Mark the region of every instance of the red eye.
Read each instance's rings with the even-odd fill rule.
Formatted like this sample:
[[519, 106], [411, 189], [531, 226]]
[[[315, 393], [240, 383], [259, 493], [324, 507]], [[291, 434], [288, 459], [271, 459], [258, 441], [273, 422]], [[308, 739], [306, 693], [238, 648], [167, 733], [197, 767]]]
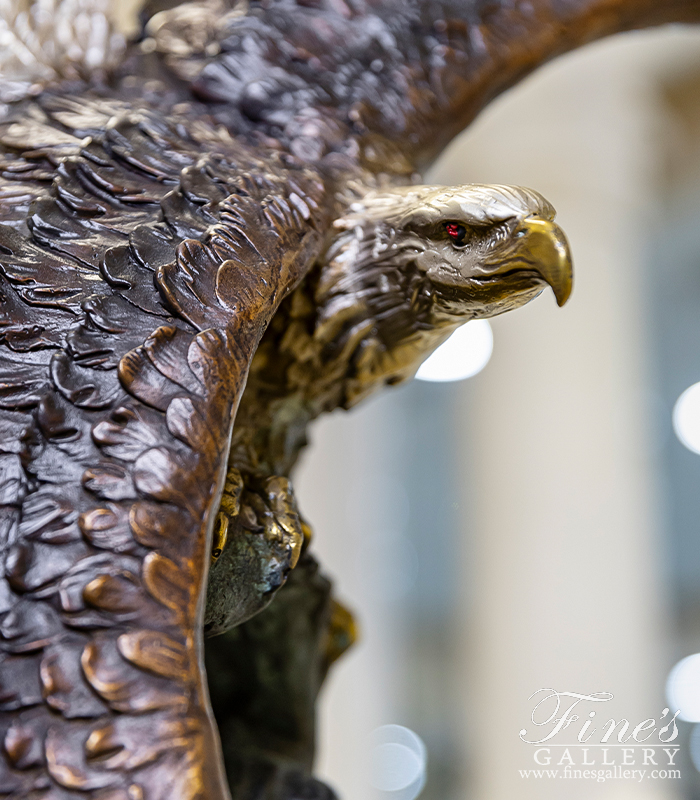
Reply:
[[457, 244], [464, 244], [465, 242], [467, 232], [464, 226], [455, 222], [449, 222], [445, 224], [445, 229], [447, 233], [453, 240]]

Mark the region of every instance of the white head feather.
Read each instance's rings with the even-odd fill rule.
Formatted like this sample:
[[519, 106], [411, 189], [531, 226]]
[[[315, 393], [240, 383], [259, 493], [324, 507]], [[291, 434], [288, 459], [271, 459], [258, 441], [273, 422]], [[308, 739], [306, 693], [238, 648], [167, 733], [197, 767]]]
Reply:
[[87, 78], [109, 70], [119, 63], [125, 48], [125, 35], [134, 23], [137, 0], [118, 5], [107, 0], [0, 0], [0, 101], [7, 103], [40, 91], [43, 86], [61, 79]]

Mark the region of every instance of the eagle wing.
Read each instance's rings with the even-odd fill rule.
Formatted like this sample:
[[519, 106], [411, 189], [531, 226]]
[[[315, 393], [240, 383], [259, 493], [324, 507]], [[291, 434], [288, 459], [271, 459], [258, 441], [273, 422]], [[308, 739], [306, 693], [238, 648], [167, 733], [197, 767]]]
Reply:
[[495, 97], [553, 58], [606, 35], [672, 22], [700, 22], [700, 0], [530, 0], [524, 3], [511, 0], [318, 0], [277, 1], [199, 0], [177, 6], [177, 0], [148, 0], [147, 9], [160, 10], [145, 27], [149, 45], [170, 69], [202, 97], [219, 102], [218, 117], [230, 130], [263, 132], [306, 160], [316, 160], [328, 153], [348, 154], [372, 171], [408, 175], [429, 164]]
[[227, 797], [203, 672], [201, 625], [210, 533], [224, 478], [231, 427], [252, 355], [274, 309], [318, 254], [325, 222], [324, 185], [316, 173], [284, 155], [249, 150], [182, 109], [165, 120], [155, 109], [94, 96], [77, 101], [46, 93], [37, 101], [23, 103], [0, 127], [0, 635], [0, 794], [61, 798], [94, 796], [122, 800]]
[[[107, 90], [77, 99], [52, 93], [18, 104], [0, 126], [0, 782], [0, 795], [113, 800], [227, 797], [203, 674], [200, 632], [210, 532], [223, 482], [231, 427], [252, 355], [274, 309], [319, 254], [331, 204], [316, 170], [278, 151], [238, 144], [216, 123], [294, 154], [305, 162], [350, 171], [360, 163], [372, 171], [410, 176], [416, 165], [426, 163], [498, 93], [553, 56], [606, 33], [667, 21], [700, 19], [700, 0], [543, 0], [517, 4], [507, 0], [384, 0], [367, 4], [351, 0], [321, 0], [311, 3], [252, 2], [247, 16], [230, 2], [225, 21], [216, 2], [198, 17], [217, 40], [192, 35], [192, 17], [183, 16], [182, 46], [166, 19], [148, 44], [178, 73], [180, 100], [159, 98], [159, 88], [146, 82], [130, 96], [127, 76], [118, 99]], [[183, 87], [188, 83], [203, 99], [221, 101], [194, 114]], [[132, 74], [149, 65], [130, 53]]]

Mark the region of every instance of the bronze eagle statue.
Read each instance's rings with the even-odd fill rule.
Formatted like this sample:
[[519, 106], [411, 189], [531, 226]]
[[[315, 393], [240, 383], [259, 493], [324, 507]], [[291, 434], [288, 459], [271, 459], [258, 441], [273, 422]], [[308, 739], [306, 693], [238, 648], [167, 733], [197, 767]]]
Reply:
[[550, 286], [561, 305], [571, 292], [571, 256], [550, 204], [532, 189], [500, 186], [420, 186], [420, 172], [491, 99], [548, 59], [604, 34], [673, 21], [700, 22], [700, 0], [204, 0], [177, 5], [155, 0], [143, 11], [143, 34], [123, 49], [102, 18], [64, 0], [69, 12], [53, 21], [26, 10], [0, 28], [0, 373], [0, 797], [52, 800], [322, 800], [336, 796], [312, 776], [315, 698], [329, 666], [353, 640], [353, 617], [335, 601], [310, 552], [311, 529], [298, 510], [289, 479], [311, 421], [323, 412], [352, 406], [377, 389], [410, 379], [422, 360], [464, 322], [517, 308]]

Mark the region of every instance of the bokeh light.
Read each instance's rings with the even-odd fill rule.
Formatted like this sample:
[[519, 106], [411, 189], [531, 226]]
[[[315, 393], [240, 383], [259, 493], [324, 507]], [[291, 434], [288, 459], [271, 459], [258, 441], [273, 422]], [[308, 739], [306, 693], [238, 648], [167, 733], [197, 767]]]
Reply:
[[427, 753], [424, 743], [418, 735], [408, 728], [398, 725], [386, 725], [374, 730], [371, 739], [371, 783], [388, 800], [416, 800], [425, 785], [427, 761]]
[[671, 712], [680, 711], [679, 718], [689, 722], [700, 722], [700, 653], [685, 657], [675, 665], [669, 674], [666, 686], [666, 693]]
[[673, 428], [680, 442], [692, 452], [700, 454], [700, 383], [695, 383], [681, 394], [675, 404], [673, 411]]
[[487, 320], [472, 320], [459, 328], [423, 363], [416, 374], [416, 378], [423, 381], [440, 382], [458, 381], [474, 376], [484, 368], [490, 359], [493, 348], [493, 336], [491, 326]]
[[695, 725], [691, 733], [689, 747], [691, 759], [696, 770], [700, 772], [700, 725]]

